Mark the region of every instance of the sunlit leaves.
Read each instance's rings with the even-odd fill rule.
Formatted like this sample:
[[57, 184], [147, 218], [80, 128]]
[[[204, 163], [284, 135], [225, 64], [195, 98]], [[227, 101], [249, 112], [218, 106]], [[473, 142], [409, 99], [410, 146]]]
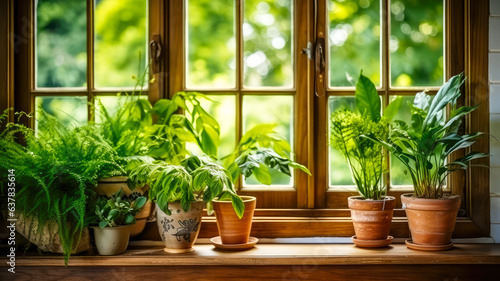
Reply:
[[[443, 188], [446, 176], [452, 172], [469, 167], [472, 160], [489, 156], [479, 152], [471, 152], [462, 158], [446, 163], [448, 157], [455, 151], [469, 147], [485, 134], [480, 132], [462, 135], [457, 133], [462, 118], [477, 108], [477, 106], [456, 108], [456, 100], [461, 94], [459, 90], [465, 77], [461, 74], [453, 77], [441, 88], [433, 99], [424, 93], [417, 94], [414, 103], [409, 105], [411, 114], [411, 127], [400, 120], [394, 124], [388, 141], [377, 138], [370, 138], [383, 146], [405, 165], [411, 177], [416, 195], [428, 198], [439, 198], [443, 196]], [[447, 106], [451, 106], [451, 115], [447, 118], [443, 112]]]

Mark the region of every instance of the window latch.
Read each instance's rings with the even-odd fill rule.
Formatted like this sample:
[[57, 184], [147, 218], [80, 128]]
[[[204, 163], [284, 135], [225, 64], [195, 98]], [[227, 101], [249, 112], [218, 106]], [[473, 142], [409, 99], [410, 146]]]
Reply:
[[153, 35], [153, 39], [151, 40], [149, 45], [150, 51], [150, 56], [152, 61], [151, 63], [152, 73], [155, 74], [159, 72], [160, 72], [161, 66], [161, 60], [160, 60], [162, 52], [162, 48], [160, 39], [160, 35]]
[[312, 43], [310, 42], [307, 43], [307, 48], [303, 48], [301, 53], [304, 54], [306, 54], [309, 60], [310, 60], [314, 59], [311, 57], [313, 56]]
[[325, 93], [325, 67], [326, 63], [325, 54], [325, 40], [321, 32], [317, 38], [314, 55], [315, 71], [316, 84], [315, 88], [315, 92], [318, 97], [322, 97]]

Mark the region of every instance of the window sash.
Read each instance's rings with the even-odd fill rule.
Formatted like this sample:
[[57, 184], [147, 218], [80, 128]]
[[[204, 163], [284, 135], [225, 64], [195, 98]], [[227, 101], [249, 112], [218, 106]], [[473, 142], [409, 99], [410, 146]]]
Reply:
[[[325, 134], [327, 95], [320, 97], [314, 97], [314, 64], [298, 51], [296, 57], [297, 68], [301, 70], [300, 77], [310, 82], [296, 86], [296, 130], [298, 136], [304, 136], [300, 145], [296, 145], [297, 161], [308, 166], [314, 176], [297, 175], [297, 194], [285, 195], [288, 206], [261, 208], [257, 209], [252, 235], [262, 237], [349, 236], [353, 234], [352, 225], [347, 209], [339, 204], [331, 206], [327, 203], [327, 197], [331, 192], [327, 191], [327, 175], [323, 157], [326, 145]], [[487, 58], [488, 30], [488, 0], [461, 0], [446, 2], [446, 40], [447, 44], [446, 61], [447, 77], [464, 71], [468, 78], [465, 87], [465, 95], [459, 104], [470, 104], [477, 100], [481, 101], [480, 108], [466, 120], [465, 130], [489, 131], [488, 100], [489, 92], [482, 79], [488, 76]], [[150, 33], [161, 35], [165, 52], [161, 59], [162, 69], [156, 80], [169, 76], [167, 80], [158, 83], [158, 90], [150, 89], [150, 100], [155, 101], [163, 97], [170, 97], [176, 92], [182, 89], [182, 70], [177, 69], [182, 65], [182, 40], [174, 40], [183, 37], [174, 26], [183, 20], [177, 11], [183, 7], [181, 1], [172, 1], [150, 0], [151, 13], [150, 18]], [[466, 173], [457, 173], [449, 179], [452, 193], [462, 195], [462, 209], [456, 225], [455, 237], [483, 237], [489, 235], [489, 169], [473, 168]], [[11, 50], [15, 65], [13, 82], [15, 91], [15, 110], [29, 112], [33, 103], [32, 94], [41, 95], [45, 94], [34, 91], [34, 72], [33, 37], [26, 33], [25, 26], [16, 25], [14, 32], [28, 42], [20, 41]], [[314, 0], [307, 0], [298, 2], [296, 11], [303, 11], [296, 16], [297, 50], [301, 50], [307, 46], [307, 42], [314, 42], [312, 31], [314, 23]], [[33, 22], [33, 3], [26, 5], [10, 0], [15, 18], [20, 19], [25, 18]], [[402, 210], [396, 210], [392, 230], [395, 237], [408, 237], [407, 226]], [[201, 237], [211, 237], [217, 235], [216, 227], [212, 217], [203, 223]], [[485, 138], [474, 145], [471, 149], [488, 152], [490, 139]], [[269, 201], [273, 204], [274, 196], [281, 196], [278, 192], [267, 192], [257, 195], [260, 201]], [[336, 200], [346, 202], [347, 194], [335, 194]], [[344, 89], [334, 94], [352, 94], [352, 89]], [[325, 0], [317, 1], [318, 9], [325, 9]], [[319, 17], [317, 27], [325, 26], [325, 19]], [[151, 232], [140, 236], [157, 235], [156, 229], [151, 227]], [[489, 159], [480, 162], [488, 164]], [[397, 94], [404, 91], [397, 89]]]

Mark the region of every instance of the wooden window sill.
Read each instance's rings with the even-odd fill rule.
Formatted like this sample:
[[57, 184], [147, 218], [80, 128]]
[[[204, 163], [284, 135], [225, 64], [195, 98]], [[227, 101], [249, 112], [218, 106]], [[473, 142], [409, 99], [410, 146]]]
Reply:
[[[258, 244], [255, 248], [245, 251], [234, 252], [217, 250], [211, 244], [196, 244], [194, 252], [183, 254], [172, 254], [164, 252], [162, 246], [158, 246], [159, 242], [152, 245], [130, 245], [128, 250], [123, 254], [115, 256], [99, 256], [95, 249], [83, 254], [75, 255], [70, 258], [69, 266], [86, 266], [90, 267], [113, 266], [127, 266], [132, 264], [140, 266], [173, 266], [196, 265], [298, 265], [306, 264], [313, 265], [357, 265], [361, 264], [370, 265], [393, 264], [500, 264], [500, 244], [456, 244], [452, 250], [436, 252], [425, 252], [408, 249], [404, 244], [392, 244], [388, 248], [374, 249], [364, 249], [356, 247], [352, 244]], [[64, 266], [62, 256], [48, 253], [41, 255], [33, 253], [29, 253], [24, 256], [19, 253], [15, 265], [19, 267], [44, 266]], [[6, 260], [1, 258], [0, 263], [5, 266]]]
[[389, 248], [377, 249], [360, 249], [351, 244], [258, 244], [256, 248], [241, 252], [224, 252], [216, 250], [209, 244], [195, 244], [196, 251], [188, 254], [166, 254], [158, 243], [152, 245], [130, 245], [125, 254], [114, 256], [99, 256], [95, 250], [71, 257], [68, 267], [64, 267], [62, 255], [48, 254], [41, 255], [29, 253], [24, 256], [20, 254], [16, 257], [16, 272], [14, 276], [7, 271], [6, 258], [0, 259], [0, 280], [49, 280], [170, 280], [329, 280], [497, 280], [500, 266], [500, 244], [457, 244], [453, 250], [438, 252], [423, 252], [407, 249], [404, 244], [392, 244]]

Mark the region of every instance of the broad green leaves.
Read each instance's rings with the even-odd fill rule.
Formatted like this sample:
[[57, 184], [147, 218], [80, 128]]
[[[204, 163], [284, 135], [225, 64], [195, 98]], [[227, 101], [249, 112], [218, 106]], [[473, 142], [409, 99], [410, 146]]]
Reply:
[[378, 122], [381, 117], [381, 102], [374, 84], [366, 77], [360, 73], [359, 79], [356, 84], [356, 91], [355, 96], [356, 102], [356, 106], [360, 113], [363, 115], [369, 116], [373, 122]]
[[[393, 124], [389, 140], [373, 137], [368, 138], [384, 147], [388, 150], [405, 165], [412, 179], [416, 195], [428, 198], [439, 198], [443, 196], [443, 186], [447, 175], [455, 171], [465, 169], [471, 165], [470, 161], [488, 156], [487, 154], [476, 152], [470, 152], [464, 157], [450, 162], [446, 162], [451, 153], [472, 146], [484, 133], [479, 132], [463, 135], [458, 135], [458, 130], [464, 117], [479, 106], [470, 107], [464, 106], [456, 108], [456, 102], [460, 94], [460, 88], [464, 81], [464, 75], [460, 74], [453, 77], [443, 85], [431, 102], [431, 97], [423, 92], [417, 94], [413, 104], [409, 104], [411, 115], [411, 126], [406, 125], [403, 121], [399, 120]], [[447, 106], [451, 106], [449, 118], [445, 116], [444, 111]]]
[[121, 226], [135, 223], [135, 216], [141, 211], [147, 200], [146, 197], [142, 196], [132, 201], [124, 196], [124, 193], [121, 189], [110, 198], [100, 197], [97, 201], [94, 208], [95, 216], [93, 224], [98, 224], [100, 228]]

